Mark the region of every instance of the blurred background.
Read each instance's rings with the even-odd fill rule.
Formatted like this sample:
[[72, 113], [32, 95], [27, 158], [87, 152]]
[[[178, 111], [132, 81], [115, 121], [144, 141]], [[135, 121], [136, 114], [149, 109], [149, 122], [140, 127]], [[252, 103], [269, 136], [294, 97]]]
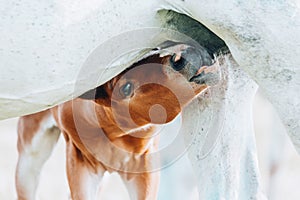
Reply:
[[[259, 90], [256, 96], [253, 109], [255, 133], [257, 144], [258, 157], [264, 191], [267, 197], [272, 200], [281, 200], [283, 199], [296, 200], [300, 199], [300, 190], [298, 189], [300, 184], [300, 157], [296, 152], [289, 139], [281, 122], [272, 106], [263, 96]], [[159, 196], [159, 200], [165, 200], [169, 199], [176, 200], [198, 200], [197, 189], [192, 169], [186, 154], [173, 164], [161, 171], [161, 180]], [[17, 140], [17, 136], [16, 129], [17, 119], [8, 119], [0, 122], [0, 199], [11, 200], [16, 199], [16, 195], [14, 183], [14, 173], [17, 160], [17, 150], [16, 146]], [[70, 199], [66, 177], [65, 168], [65, 146], [64, 139], [61, 137], [51, 157], [46, 163], [42, 172], [37, 195], [37, 199], [44, 200], [61, 200]], [[129, 200], [128, 194], [123, 184], [117, 174], [106, 175], [104, 181], [103, 192], [99, 195], [99, 199], [104, 200]], [[174, 126], [174, 130], [178, 127]]]

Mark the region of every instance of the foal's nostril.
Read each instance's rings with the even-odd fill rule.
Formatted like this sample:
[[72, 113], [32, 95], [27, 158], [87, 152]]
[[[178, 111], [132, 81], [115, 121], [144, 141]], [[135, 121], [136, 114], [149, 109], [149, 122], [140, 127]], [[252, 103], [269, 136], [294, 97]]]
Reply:
[[185, 67], [187, 63], [187, 61], [184, 57], [180, 56], [179, 57], [181, 58], [177, 59], [178, 57], [178, 55], [174, 54], [175, 55], [171, 56], [170, 60], [170, 64], [173, 69], [177, 71], [179, 71]]

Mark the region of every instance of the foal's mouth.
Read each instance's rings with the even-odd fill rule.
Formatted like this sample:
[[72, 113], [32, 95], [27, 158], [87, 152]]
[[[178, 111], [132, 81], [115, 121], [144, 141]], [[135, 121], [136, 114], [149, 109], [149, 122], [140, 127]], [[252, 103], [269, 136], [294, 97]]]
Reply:
[[213, 65], [209, 66], [204, 66], [200, 67], [193, 77], [188, 81], [193, 82], [194, 82], [198, 84], [205, 84], [209, 86], [212, 86], [217, 84], [220, 80], [220, 70], [218, 64], [219, 63], [214, 63]]

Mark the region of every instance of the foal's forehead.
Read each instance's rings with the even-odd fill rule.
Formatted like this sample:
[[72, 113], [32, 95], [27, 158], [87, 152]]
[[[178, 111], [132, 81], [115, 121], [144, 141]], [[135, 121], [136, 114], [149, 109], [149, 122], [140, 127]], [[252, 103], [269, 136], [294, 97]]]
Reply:
[[167, 56], [161, 57], [160, 56], [155, 54], [155, 55], [150, 56], [134, 64], [128, 68], [126, 69], [117, 76], [115, 78], [119, 79], [122, 78], [134, 78], [147, 77], [151, 74], [160, 73], [161, 71], [160, 69], [162, 68], [166, 61], [166, 59], [170, 57], [171, 56]]

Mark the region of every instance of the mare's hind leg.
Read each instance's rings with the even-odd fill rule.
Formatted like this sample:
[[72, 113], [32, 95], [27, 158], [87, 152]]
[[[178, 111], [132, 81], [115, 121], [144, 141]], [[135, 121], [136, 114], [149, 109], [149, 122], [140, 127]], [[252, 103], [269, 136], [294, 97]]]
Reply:
[[18, 128], [18, 150], [19, 154], [17, 167], [16, 172], [16, 187], [18, 198], [20, 200], [31, 200], [35, 199], [35, 195], [38, 184], [40, 172], [42, 167], [45, 162], [49, 157], [58, 139], [60, 134], [60, 130], [55, 126], [55, 122], [49, 110], [48, 110], [34, 114], [25, 116], [19, 119]]

